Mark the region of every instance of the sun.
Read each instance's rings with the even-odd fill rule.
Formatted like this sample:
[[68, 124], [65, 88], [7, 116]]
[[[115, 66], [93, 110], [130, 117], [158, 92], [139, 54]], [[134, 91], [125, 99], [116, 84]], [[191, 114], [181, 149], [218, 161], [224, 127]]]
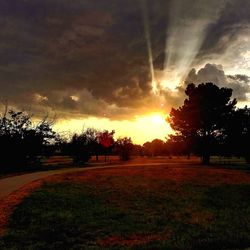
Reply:
[[150, 116], [150, 118], [152, 122], [152, 123], [156, 124], [160, 124], [158, 125], [162, 124], [166, 124], [166, 119], [162, 116], [164, 115], [158, 114], [154, 114]]
[[[135, 142], [140, 143], [148, 141], [152, 141], [152, 140], [157, 138], [160, 139], [165, 140], [165, 139], [167, 135], [172, 133], [172, 130], [169, 124], [166, 120], [167, 116], [168, 115], [160, 112], [153, 112], [151, 113], [145, 114], [141, 116], [139, 116], [134, 120], [131, 132], [132, 138], [135, 138]], [[127, 127], [126, 130], [128, 131]]]
[[79, 119], [60, 120], [59, 122], [55, 124], [55, 130], [59, 132], [66, 133], [64, 132], [73, 133], [79, 133], [82, 131], [83, 127], [88, 128], [88, 127], [95, 128], [99, 130], [103, 130], [105, 129], [110, 130], [114, 129], [116, 131], [115, 138], [123, 137], [127, 136], [132, 138], [134, 144], [141, 144], [141, 145], [147, 141], [151, 141], [157, 138], [165, 141], [166, 136], [173, 133], [173, 132], [169, 124], [166, 120], [167, 114], [159, 112], [153, 112], [140, 115], [136, 116], [134, 120], [123, 120], [119, 121], [115, 120], [110, 120], [106, 118], [89, 117], [84, 119], [79, 118]]

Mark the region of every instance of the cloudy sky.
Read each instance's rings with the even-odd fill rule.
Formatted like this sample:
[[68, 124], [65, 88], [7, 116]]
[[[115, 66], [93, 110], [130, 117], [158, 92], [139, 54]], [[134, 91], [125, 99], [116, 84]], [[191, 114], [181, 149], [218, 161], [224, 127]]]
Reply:
[[168, 124], [163, 120], [171, 108], [183, 104], [183, 90], [188, 82], [198, 83], [211, 82], [234, 89], [233, 95], [237, 98], [239, 107], [250, 103], [250, 0], [73, 0], [0, 0], [0, 100], [18, 109], [28, 109], [38, 116], [47, 113], [58, 116], [56, 128], [60, 131], [79, 130], [84, 126], [115, 130], [117, 136], [132, 136], [135, 142], [142, 143], [155, 137], [164, 138], [170, 130]]

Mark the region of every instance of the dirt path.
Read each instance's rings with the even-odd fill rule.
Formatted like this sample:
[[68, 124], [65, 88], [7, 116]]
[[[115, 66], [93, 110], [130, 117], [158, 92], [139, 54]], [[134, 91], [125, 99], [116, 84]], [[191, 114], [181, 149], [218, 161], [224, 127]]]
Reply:
[[10, 194], [15, 191], [19, 189], [25, 185], [29, 183], [43, 178], [49, 176], [57, 174], [61, 174], [73, 172], [83, 171], [92, 169], [105, 168], [111, 168], [125, 166], [123, 167], [132, 166], [159, 165], [163, 165], [176, 164], [174, 163], [131, 163], [129, 164], [107, 165], [95, 166], [76, 168], [71, 168], [56, 170], [44, 171], [26, 174], [15, 176], [0, 179], [0, 204], [2, 199]]
[[[110, 164], [105, 165], [101, 164], [91, 164], [87, 167], [69, 168], [24, 174], [0, 179], [0, 237], [4, 235], [7, 225], [8, 220], [11, 215], [13, 210], [24, 198], [29, 196], [34, 191], [42, 185], [45, 179], [56, 178], [65, 178], [64, 174], [70, 174], [71, 178], [86, 178], [89, 174], [94, 175], [100, 171], [93, 171], [91, 170], [105, 169], [105, 173], [109, 175], [116, 174], [122, 169], [123, 174], [129, 175], [131, 171], [135, 174], [140, 174], [144, 166], [149, 166], [149, 171], [144, 172], [145, 175], [151, 175], [153, 169], [155, 176], [160, 179], [163, 178], [179, 182], [186, 181], [192, 182], [196, 181], [209, 184], [217, 183], [232, 183], [250, 183], [250, 173], [245, 171], [233, 170], [218, 168], [201, 166], [195, 161], [169, 162], [146, 162], [135, 162], [115, 164], [114, 165]], [[126, 167], [133, 167], [127, 170]], [[155, 169], [154, 166], [160, 166]]]

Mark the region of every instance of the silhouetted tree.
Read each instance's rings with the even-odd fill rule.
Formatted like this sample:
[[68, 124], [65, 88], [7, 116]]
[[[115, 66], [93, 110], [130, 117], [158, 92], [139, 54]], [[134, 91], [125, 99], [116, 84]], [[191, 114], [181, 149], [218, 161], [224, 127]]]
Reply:
[[88, 135], [84, 132], [83, 131], [80, 135], [74, 134], [69, 144], [69, 153], [72, 157], [75, 164], [82, 164], [88, 161], [91, 157], [91, 153], [88, 139]]
[[226, 124], [224, 132], [223, 143], [223, 154], [226, 155], [230, 155], [241, 156], [245, 157], [247, 162], [250, 163], [250, 152], [249, 148], [250, 140], [250, 108], [246, 107], [244, 108], [238, 109], [229, 116], [226, 119]]
[[164, 155], [165, 145], [164, 141], [163, 141], [159, 139], [154, 139], [151, 143], [151, 147], [153, 155], [153, 156], [157, 156]]
[[143, 146], [146, 156], [151, 157], [153, 156], [153, 153], [152, 146], [151, 142], [148, 141], [144, 143]]
[[132, 147], [131, 155], [140, 156], [144, 156], [145, 154], [145, 150], [143, 146], [141, 145], [133, 144]]
[[133, 148], [133, 144], [131, 138], [125, 137], [121, 138], [118, 138], [115, 143], [115, 148], [119, 155], [121, 160], [125, 161], [129, 160], [131, 156], [131, 152]]
[[103, 146], [99, 143], [98, 139], [99, 131], [93, 128], [87, 128], [84, 132], [86, 136], [87, 142], [89, 149], [91, 155], [95, 155], [96, 157], [97, 162], [99, 157], [103, 150]]
[[203, 164], [209, 164], [212, 150], [218, 136], [220, 136], [225, 126], [225, 118], [233, 112], [236, 104], [236, 99], [230, 100], [232, 93], [232, 89], [226, 88], [220, 88], [212, 83], [203, 83], [196, 86], [193, 84], [189, 84], [186, 89], [185, 92], [188, 97], [184, 102], [183, 106], [182, 106], [177, 109], [172, 108], [169, 120], [171, 127], [175, 130], [177, 134], [183, 137], [184, 139], [193, 143], [198, 143]]
[[167, 139], [166, 145], [169, 155], [189, 155], [190, 153], [190, 148], [188, 148], [188, 145], [184, 137], [180, 135], [169, 135]]
[[105, 158], [105, 163], [107, 159], [107, 156], [111, 151], [113, 147], [114, 143], [114, 139], [113, 137], [115, 133], [115, 132], [113, 129], [110, 133], [108, 130], [104, 130], [103, 132], [98, 132], [97, 135], [97, 139], [98, 143], [103, 146]]
[[153, 141], [144, 143], [143, 145], [144, 149], [146, 155], [150, 157], [158, 156], [169, 155], [168, 145], [163, 141], [159, 139], [154, 139]]
[[14, 169], [20, 167], [26, 167], [27, 165], [36, 164], [36, 165], [40, 163], [40, 156], [48, 154], [47, 146], [53, 143], [57, 140], [57, 134], [52, 130], [53, 122], [48, 120], [48, 117], [46, 117], [37, 124], [33, 124], [31, 120], [31, 115], [24, 112], [18, 112], [13, 110], [9, 110], [6, 105], [4, 112], [0, 118], [0, 143], [1, 153], [0, 162], [3, 167], [9, 168], [10, 166]]

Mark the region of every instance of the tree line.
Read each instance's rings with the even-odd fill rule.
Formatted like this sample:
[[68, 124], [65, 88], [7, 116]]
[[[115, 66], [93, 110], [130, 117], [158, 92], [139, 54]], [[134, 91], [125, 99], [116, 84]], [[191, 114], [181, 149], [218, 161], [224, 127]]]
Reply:
[[115, 140], [114, 137], [115, 131], [113, 130], [109, 132], [108, 130], [101, 131], [91, 128], [84, 129], [80, 134], [74, 134], [67, 140], [53, 130], [54, 120], [49, 119], [48, 115], [46, 116], [36, 123], [32, 122], [32, 115], [24, 111], [16, 111], [8, 108], [6, 105], [5, 109], [0, 118], [0, 146], [1, 150], [0, 155], [0, 172], [15, 172], [40, 167], [42, 160], [56, 154], [69, 156], [72, 158], [75, 165], [80, 165], [88, 161], [92, 156], [96, 157], [97, 162], [100, 154], [105, 156], [105, 162], [108, 155], [113, 154], [119, 155], [121, 160], [129, 160], [133, 144], [131, 138], [125, 137]]
[[183, 105], [178, 108], [172, 108], [167, 120], [175, 132], [164, 141], [156, 139], [151, 142], [147, 142], [142, 145], [135, 145], [129, 137], [114, 139], [115, 131], [99, 131], [92, 128], [88, 128], [84, 130], [79, 134], [74, 134], [68, 141], [53, 130], [54, 121], [49, 119], [47, 115], [36, 123], [32, 122], [32, 116], [26, 112], [22, 111], [17, 111], [10, 109], [6, 106], [4, 111], [0, 118], [0, 145], [1, 149], [0, 162], [0, 169], [4, 168], [13, 171], [22, 170], [23, 166], [30, 167], [35, 167], [41, 165], [41, 159], [57, 154], [67, 155], [71, 157], [76, 165], [83, 164], [93, 157], [98, 161], [99, 155], [105, 155], [105, 159], [109, 154], [119, 155], [121, 160], [129, 160], [132, 155], [147, 156], [151, 157], [162, 155], [188, 155], [194, 154], [201, 156], [203, 164], [209, 164], [211, 155], [245, 157], [246, 161], [250, 164], [250, 154], [249, 150], [250, 134], [250, 110], [248, 107], [240, 108], [236, 108], [237, 100], [231, 98], [232, 94], [232, 89], [226, 88], [220, 88], [212, 83], [204, 83], [197, 85], [191, 84], [187, 85], [185, 92], [187, 97], [184, 101]]

